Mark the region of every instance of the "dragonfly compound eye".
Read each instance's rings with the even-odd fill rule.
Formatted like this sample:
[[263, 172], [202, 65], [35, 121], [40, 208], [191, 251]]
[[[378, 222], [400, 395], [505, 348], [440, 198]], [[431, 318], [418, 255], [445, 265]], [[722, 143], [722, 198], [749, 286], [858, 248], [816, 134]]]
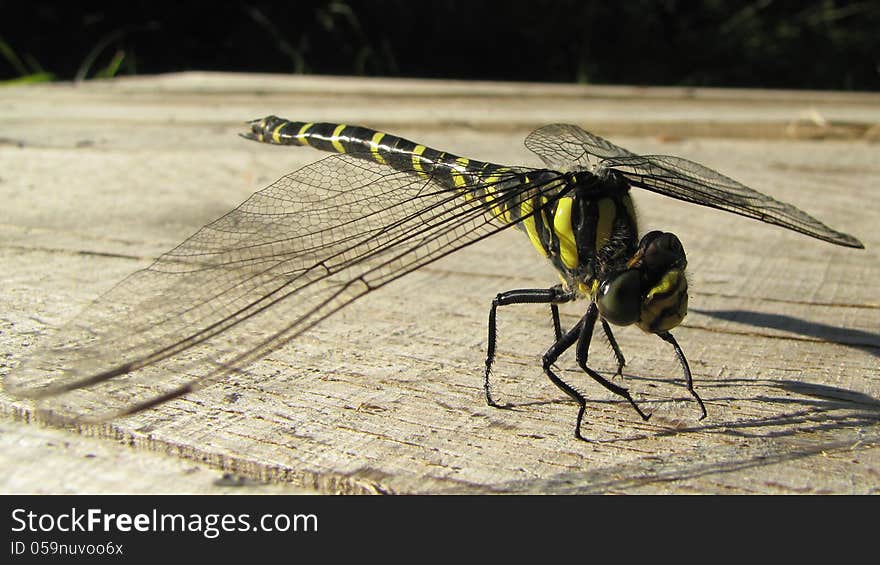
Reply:
[[617, 325], [629, 325], [639, 320], [641, 311], [642, 293], [641, 276], [638, 270], [630, 269], [607, 279], [602, 283], [597, 294], [596, 303], [603, 318]]
[[685, 253], [681, 243], [677, 236], [671, 233], [651, 232], [654, 236], [649, 241], [647, 236], [643, 239], [641, 245], [644, 249], [644, 264], [649, 271], [654, 272], [661, 272], [674, 267], [682, 267], [686, 265]]

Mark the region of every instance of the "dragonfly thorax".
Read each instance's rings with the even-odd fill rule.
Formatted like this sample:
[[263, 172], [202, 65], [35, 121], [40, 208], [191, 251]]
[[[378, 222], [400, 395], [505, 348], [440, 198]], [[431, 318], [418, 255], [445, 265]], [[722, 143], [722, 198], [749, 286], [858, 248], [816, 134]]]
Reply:
[[[598, 175], [585, 171], [563, 173], [563, 179], [566, 190], [563, 196], [548, 202], [542, 210], [542, 216], [536, 219], [537, 228], [531, 241], [539, 251], [550, 259], [559, 272], [566, 286], [581, 296], [590, 297], [595, 294], [598, 284], [610, 274], [623, 271], [637, 250], [638, 236], [637, 221], [628, 183], [610, 170]], [[526, 222], [524, 229], [532, 236], [531, 225]]]

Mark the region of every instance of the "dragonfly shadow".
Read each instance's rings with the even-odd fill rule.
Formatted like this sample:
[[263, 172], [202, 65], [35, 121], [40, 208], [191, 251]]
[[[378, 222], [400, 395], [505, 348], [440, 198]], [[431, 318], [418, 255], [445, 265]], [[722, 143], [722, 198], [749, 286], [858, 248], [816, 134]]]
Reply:
[[[767, 381], [779, 389], [788, 392], [814, 398], [828, 408], [859, 408], [876, 411], [880, 415], [880, 400], [863, 393], [838, 387], [787, 380], [773, 380]], [[805, 399], [790, 399], [788, 401], [805, 403]]]
[[[710, 407], [710, 418], [696, 425], [641, 434], [632, 437], [611, 439], [601, 443], [615, 443], [682, 434], [691, 432], [716, 433], [745, 438], [759, 438], [780, 437], [845, 429], [855, 429], [880, 423], [880, 400], [863, 393], [843, 388], [783, 379], [727, 379], [716, 383], [701, 382], [701, 390], [721, 389], [730, 387], [762, 389], [747, 400], [765, 405], [775, 405], [779, 407], [778, 414], [730, 421], [712, 421]], [[741, 396], [707, 395], [707, 402], [716, 405], [733, 405], [746, 399]]]
[[690, 308], [690, 311], [714, 318], [748, 325], [756, 327], [779, 330], [842, 345], [863, 351], [880, 358], [880, 333], [873, 333], [867, 331], [843, 328], [827, 324], [813, 322], [786, 315], [765, 313], [746, 310], [705, 310]]
[[[823, 454], [843, 451], [854, 454], [859, 447], [868, 449], [880, 442], [880, 433], [875, 429], [857, 430], [843, 436], [797, 445], [787, 442], [774, 447], [762, 444], [761, 448], [751, 448], [747, 445], [728, 456], [710, 456], [699, 450], [686, 450], [667, 458], [654, 456], [609, 466], [566, 472], [534, 480], [510, 482], [495, 486], [499, 490], [506, 493], [590, 494], [634, 492], [647, 487], [656, 489], [647, 492], [667, 492], [675, 488], [670, 485], [692, 482], [693, 488], [734, 492], [729, 489], [742, 482], [742, 472], [756, 477], [760, 469], [807, 459]], [[852, 484], [853, 494], [877, 493], [874, 484]], [[750, 478], [746, 492], [753, 492], [761, 485]], [[772, 486], [768, 485], [768, 492], [773, 492]]]
[[[660, 427], [653, 430], [611, 439], [594, 438], [595, 443], [604, 444], [631, 442], [695, 432], [719, 433], [740, 437], [777, 437], [874, 425], [880, 422], [880, 400], [864, 393], [843, 388], [791, 380], [734, 378], [716, 382], [700, 381], [699, 390], [705, 391], [704, 398], [710, 406], [708, 419], [701, 421], [693, 420], [693, 425], [688, 425], [688, 417], [674, 418], [676, 427]], [[711, 405], [734, 405], [746, 401], [779, 406], [778, 414], [733, 421], [713, 421]], [[672, 398], [661, 399], [641, 398], [638, 403], [651, 412], [653, 405], [661, 405], [670, 401], [691, 403], [694, 399], [685, 392]], [[563, 398], [510, 403], [507, 407], [515, 410], [530, 406], [554, 404], [570, 404], [570, 400]], [[587, 421], [589, 419], [589, 406], [618, 405], [628, 412], [628, 403], [621, 399], [597, 399], [588, 397]], [[753, 395], [723, 395], [723, 388], [757, 389]], [[650, 383], [658, 379], [626, 374], [626, 381]]]
[[[778, 464], [783, 464], [835, 451], [851, 453], [880, 444], [880, 400], [869, 395], [843, 388], [781, 379], [752, 379], [742, 378], [702, 384], [710, 412], [708, 419], [690, 426], [662, 427], [649, 423], [650, 431], [641, 424], [635, 432], [608, 439], [592, 437], [590, 445], [600, 449], [662, 439], [668, 442], [665, 455], [660, 450], [653, 455], [606, 467], [567, 472], [533, 480], [505, 483], [498, 488], [505, 492], [573, 494], [620, 492], [648, 487], [662, 489], [672, 483], [688, 480], [711, 489], [713, 485], [737, 484], [737, 479], [725, 477]], [[720, 405], [734, 405], [745, 400], [741, 395], [724, 395], [724, 388], [757, 389], [747, 400], [771, 406], [761, 415], [744, 415], [736, 411], [734, 419], [718, 416]], [[702, 450], [692, 450], [694, 441], [713, 447]], [[852, 487], [858, 492], [871, 486], [860, 484]], [[590, 438], [589, 422], [583, 432]], [[688, 398], [684, 395], [673, 400], [684, 401]], [[720, 441], [711, 436], [723, 436]], [[712, 394], [707, 389], [722, 393]]]

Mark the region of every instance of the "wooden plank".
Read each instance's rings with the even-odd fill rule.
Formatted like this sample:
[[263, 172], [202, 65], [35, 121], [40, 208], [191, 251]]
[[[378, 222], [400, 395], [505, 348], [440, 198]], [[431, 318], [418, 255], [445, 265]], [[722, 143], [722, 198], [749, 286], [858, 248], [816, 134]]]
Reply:
[[123, 438], [115, 442], [106, 437], [90, 437], [37, 425], [24, 425], [4, 418], [0, 423], [0, 466], [3, 470], [2, 493], [66, 494], [97, 493], [122, 493], [157, 494], [182, 492], [204, 494], [310, 494], [316, 491], [284, 483], [270, 483], [220, 470], [216, 466], [173, 455], [129, 445]]
[[[29, 447], [24, 451], [31, 473], [0, 481], [3, 492], [65, 490], [70, 471], [94, 477], [70, 488], [83, 491], [115, 490], [80, 454], [101, 437], [119, 472], [137, 476], [148, 458], [161, 456], [171, 467], [148, 485], [132, 484], [132, 491], [202, 491], [203, 486], [178, 480], [173, 461], [195, 462], [256, 480], [330, 492], [723, 492], [876, 492], [880, 467], [879, 287], [877, 146], [856, 136], [820, 141], [785, 137], [784, 128], [819, 106], [832, 123], [877, 123], [880, 97], [767, 92], [682, 94], [661, 89], [593, 89], [574, 95], [569, 87], [445, 83], [193, 74], [0, 91], [4, 144], [0, 146], [0, 185], [5, 205], [0, 252], [3, 258], [2, 376], [14, 370], [52, 325], [62, 323], [116, 282], [281, 175], [322, 156], [317, 152], [259, 145], [236, 138], [242, 121], [272, 112], [296, 119], [347, 121], [382, 128], [458, 154], [510, 164], [539, 164], [520, 145], [528, 130], [544, 122], [571, 121], [620, 136], [658, 128], [651, 137], [613, 139], [636, 152], [676, 154], [704, 163], [796, 205], [863, 240], [866, 251], [842, 249], [755, 222], [639, 193], [642, 228], [674, 230], [688, 249], [692, 312], [676, 334], [687, 354], [710, 416], [700, 423], [668, 344], [630, 328], [618, 333], [628, 364], [623, 380], [654, 417], [644, 423], [624, 404], [578, 373], [568, 356], [560, 363], [590, 401], [584, 432], [596, 441], [585, 444], [571, 437], [576, 409], [541, 373], [540, 356], [552, 340], [548, 314], [538, 306], [502, 310], [496, 391], [514, 410], [489, 409], [481, 397], [487, 306], [498, 290], [550, 285], [557, 279], [518, 233], [501, 234], [390, 284], [234, 377], [171, 404], [79, 434], [34, 427], [32, 404], [2, 395], [3, 438], [10, 443], [42, 433], [65, 434], [70, 449]], [[613, 370], [612, 353], [598, 343], [590, 359], [601, 370]], [[574, 323], [584, 304], [564, 309], [564, 322]], [[26, 465], [7, 457], [0, 468]]]

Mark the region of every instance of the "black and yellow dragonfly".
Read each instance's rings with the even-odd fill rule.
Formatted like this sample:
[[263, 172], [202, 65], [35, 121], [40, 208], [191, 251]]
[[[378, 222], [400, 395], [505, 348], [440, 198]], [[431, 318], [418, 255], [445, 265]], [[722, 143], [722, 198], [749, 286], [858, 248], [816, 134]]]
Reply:
[[[54, 397], [53, 408], [63, 413], [67, 408], [91, 420], [131, 414], [181, 396], [237, 372], [296, 337], [355, 300], [420, 267], [510, 227], [519, 228], [558, 271], [561, 282], [549, 288], [512, 290], [498, 294], [491, 304], [484, 381], [485, 400], [495, 407], [489, 380], [496, 349], [496, 309], [517, 303], [549, 304], [556, 339], [543, 356], [543, 368], [550, 380], [580, 405], [574, 433], [579, 436], [587, 400], [556, 373], [554, 362], [574, 345], [579, 366], [601, 385], [628, 401], [644, 419], [648, 418], [625, 389], [588, 367], [588, 351], [597, 320], [612, 345], [620, 375], [625, 362], [610, 325], [634, 325], [670, 343], [681, 364], [687, 386], [705, 418], [706, 408], [695, 390], [685, 356], [670, 331], [685, 318], [688, 302], [685, 253], [676, 235], [653, 230], [639, 238], [630, 192], [633, 187], [775, 224], [837, 245], [862, 248], [858, 239], [832, 229], [797, 208], [764, 195], [699, 164], [677, 157], [636, 155], [574, 125], [549, 125], [530, 133], [524, 144], [545, 162], [546, 168], [508, 167], [442, 152], [383, 132], [341, 124], [293, 122], [272, 116], [252, 122], [245, 138], [273, 144], [309, 146], [336, 154], [285, 175], [106, 293], [55, 336], [46, 348], [6, 379], [8, 391], [35, 398]], [[571, 329], [562, 328], [557, 305], [582, 298], [590, 300], [584, 315]]]

